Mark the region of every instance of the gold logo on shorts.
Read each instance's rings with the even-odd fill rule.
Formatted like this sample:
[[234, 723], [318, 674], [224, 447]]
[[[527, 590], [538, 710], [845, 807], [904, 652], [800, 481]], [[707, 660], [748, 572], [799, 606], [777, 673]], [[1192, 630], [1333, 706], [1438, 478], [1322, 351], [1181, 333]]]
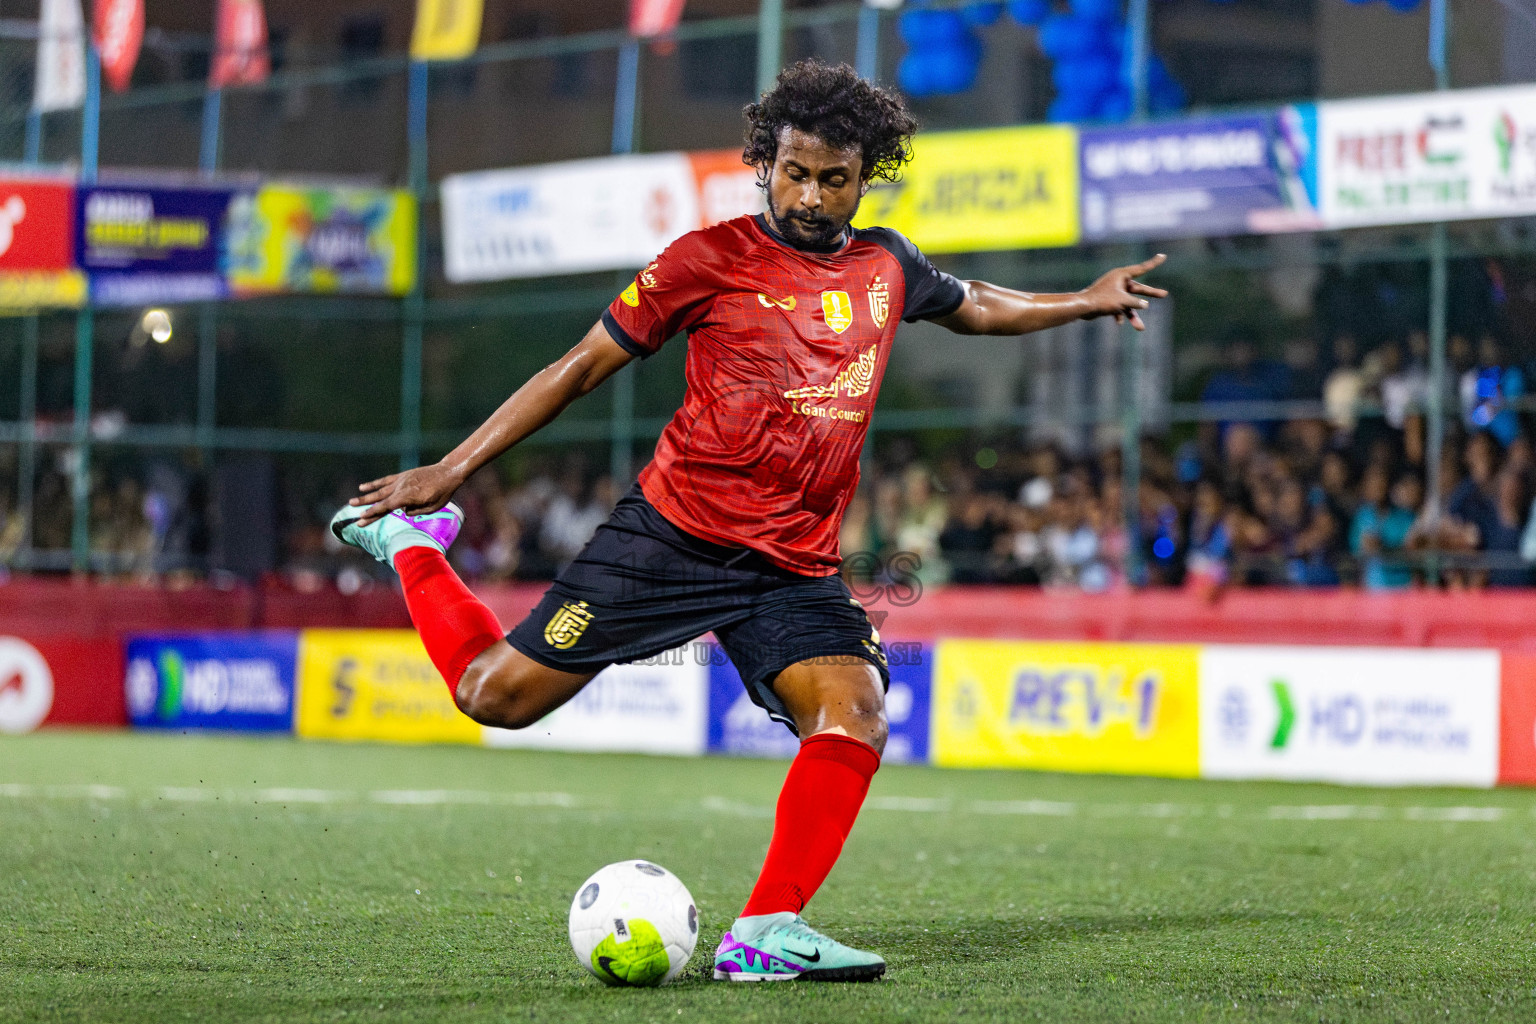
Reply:
[[827, 291], [821, 293], [822, 307], [826, 324], [836, 333], [841, 334], [853, 323], [853, 308], [848, 293], [844, 291]]
[[544, 635], [547, 643], [556, 649], [565, 650], [572, 648], [579, 640], [595, 616], [588, 608], [587, 601], [573, 602], [567, 601], [558, 609], [545, 628]]

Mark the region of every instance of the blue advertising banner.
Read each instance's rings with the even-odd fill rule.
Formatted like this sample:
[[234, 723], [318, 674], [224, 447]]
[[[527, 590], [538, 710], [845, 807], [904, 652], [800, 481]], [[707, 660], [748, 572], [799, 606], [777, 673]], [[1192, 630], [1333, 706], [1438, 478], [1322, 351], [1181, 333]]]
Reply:
[[294, 631], [148, 635], [131, 637], [127, 640], [125, 689], [130, 721], [135, 728], [290, 732], [293, 722], [298, 633]]
[[1145, 125], [1082, 129], [1079, 146], [1082, 238], [1094, 241], [1268, 233], [1321, 228], [1317, 199], [1316, 111], [1311, 105], [1296, 105], [1265, 113], [1184, 120]]
[[[799, 741], [785, 726], [772, 720], [765, 711], [751, 701], [736, 669], [718, 646], [714, 646], [715, 657], [710, 659], [708, 734], [708, 750], [712, 753], [765, 757], [792, 757], [798, 751]], [[889, 762], [923, 763], [928, 760], [933, 659], [933, 648], [920, 643], [895, 641], [886, 643], [891, 683], [886, 699], [889, 736], [883, 759]]]
[[222, 267], [227, 217], [235, 191], [228, 188], [169, 188], [121, 184], [78, 188], [75, 215], [75, 247], [81, 268], [89, 275], [91, 302], [102, 305], [134, 305], [159, 302], [202, 301], [227, 297], [229, 290]]

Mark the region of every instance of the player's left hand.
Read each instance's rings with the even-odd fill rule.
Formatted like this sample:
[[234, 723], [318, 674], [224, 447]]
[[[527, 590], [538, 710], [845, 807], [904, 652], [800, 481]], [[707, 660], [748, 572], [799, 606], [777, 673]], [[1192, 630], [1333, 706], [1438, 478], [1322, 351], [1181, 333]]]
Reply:
[[1127, 320], [1138, 330], [1146, 330], [1138, 312], [1149, 307], [1149, 298], [1166, 298], [1168, 291], [1148, 285], [1136, 279], [1166, 262], [1166, 254], [1158, 254], [1138, 264], [1116, 268], [1103, 275], [1083, 291], [1082, 295], [1090, 301], [1090, 311], [1082, 318], [1089, 319], [1105, 316], [1113, 316], [1118, 324]]

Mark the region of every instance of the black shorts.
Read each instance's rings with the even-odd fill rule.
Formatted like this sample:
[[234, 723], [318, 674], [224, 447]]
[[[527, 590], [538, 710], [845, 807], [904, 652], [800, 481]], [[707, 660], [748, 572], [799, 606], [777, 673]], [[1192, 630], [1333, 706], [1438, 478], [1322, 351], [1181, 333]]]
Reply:
[[874, 664], [887, 688], [889, 676], [880, 639], [841, 576], [807, 577], [774, 566], [752, 549], [721, 546], [689, 534], [668, 521], [650, 504], [637, 485], [623, 498], [576, 559], [560, 574], [535, 608], [506, 638], [514, 647], [541, 665], [573, 673], [595, 673], [611, 664], [647, 659], [712, 632], [738, 669], [752, 700], [794, 731], [789, 713], [771, 686], [778, 673], [792, 664], [817, 657], [854, 656]]

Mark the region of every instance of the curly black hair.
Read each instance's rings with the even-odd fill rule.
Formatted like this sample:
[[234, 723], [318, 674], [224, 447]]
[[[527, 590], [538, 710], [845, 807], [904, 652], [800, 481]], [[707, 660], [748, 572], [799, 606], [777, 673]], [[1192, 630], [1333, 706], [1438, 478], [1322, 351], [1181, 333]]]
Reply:
[[899, 180], [902, 165], [912, 158], [911, 139], [919, 125], [901, 98], [860, 78], [854, 69], [843, 63], [833, 67], [815, 59], [806, 59], [780, 72], [774, 89], [743, 109], [748, 122], [743, 162], [758, 168], [760, 180], [765, 182], [775, 161], [780, 133], [786, 126], [812, 134], [836, 149], [859, 147], [863, 161], [862, 179]]

